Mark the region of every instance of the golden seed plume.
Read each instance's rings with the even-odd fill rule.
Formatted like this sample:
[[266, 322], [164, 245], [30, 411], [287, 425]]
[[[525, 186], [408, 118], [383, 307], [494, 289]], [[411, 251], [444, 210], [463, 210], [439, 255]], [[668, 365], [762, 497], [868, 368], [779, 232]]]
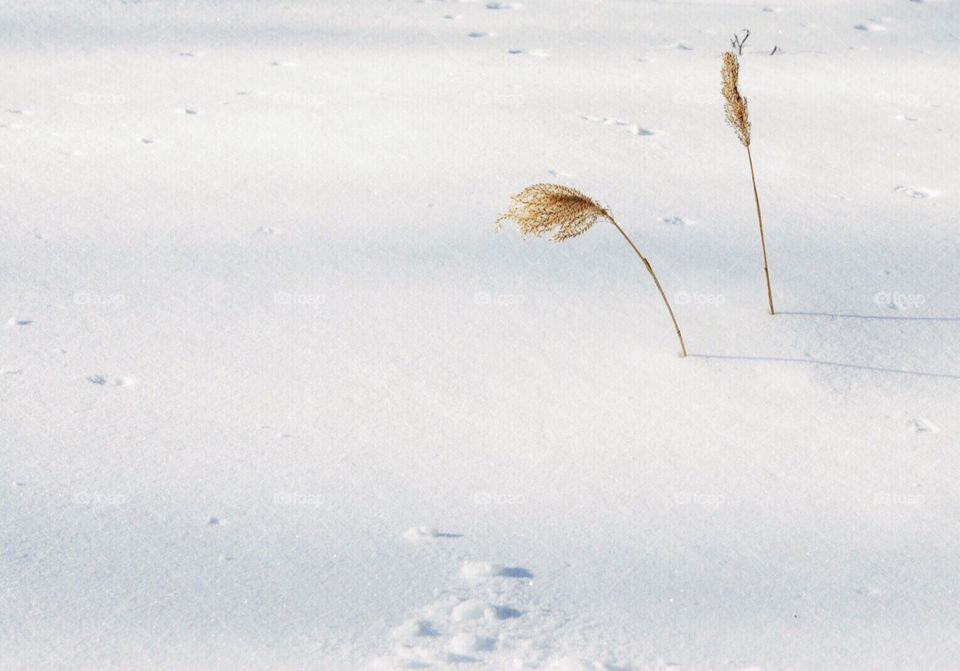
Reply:
[[722, 76], [722, 91], [725, 102], [725, 113], [727, 123], [735, 130], [740, 141], [746, 147], [750, 147], [750, 125], [748, 112], [747, 101], [740, 93], [738, 87], [739, 63], [736, 55], [731, 52], [726, 52], [723, 57]]
[[612, 217], [606, 208], [576, 189], [554, 184], [534, 184], [512, 197], [509, 209], [498, 218], [496, 224], [498, 231], [504, 221], [514, 221], [523, 235], [532, 234], [539, 237], [552, 232], [552, 239], [557, 242], [579, 235], [589, 230], [598, 219], [605, 219], [612, 222]]

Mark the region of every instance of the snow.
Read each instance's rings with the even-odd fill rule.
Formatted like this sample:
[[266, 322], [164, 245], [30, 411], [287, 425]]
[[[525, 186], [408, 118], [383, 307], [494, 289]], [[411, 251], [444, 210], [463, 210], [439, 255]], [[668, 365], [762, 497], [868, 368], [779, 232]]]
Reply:
[[[960, 298], [958, 171], [960, 4], [951, 0], [752, 3], [538, 0], [519, 3], [398, 0], [174, 3], [77, 1], [0, 6], [4, 70], [0, 109], [0, 164], [4, 241], [0, 249], [0, 669], [325, 669], [952, 669], [958, 654]], [[511, 195], [535, 181], [572, 185], [607, 205], [650, 260], [672, 301], [691, 355], [681, 360], [665, 309], [641, 264], [609, 225], [558, 245], [492, 226]], [[768, 316], [746, 155], [723, 119], [718, 56], [744, 26], [752, 30], [741, 58], [777, 315]]]

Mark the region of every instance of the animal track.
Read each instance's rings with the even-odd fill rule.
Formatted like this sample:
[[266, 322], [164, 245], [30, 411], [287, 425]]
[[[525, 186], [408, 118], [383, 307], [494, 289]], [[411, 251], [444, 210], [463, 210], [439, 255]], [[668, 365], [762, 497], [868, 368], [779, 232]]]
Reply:
[[916, 433], [939, 433], [939, 427], [938, 427], [930, 421], [920, 417], [917, 417], [910, 420], [909, 426], [912, 431]]
[[[533, 573], [526, 568], [485, 561], [462, 561], [458, 577], [450, 588], [435, 590], [433, 600], [413, 612], [393, 629], [386, 644], [388, 652], [372, 660], [366, 667], [378, 671], [393, 671], [399, 669], [448, 668], [467, 664], [478, 669], [516, 669], [593, 670], [614, 668], [595, 661], [565, 657], [555, 652], [565, 629], [571, 623], [568, 618], [536, 603], [531, 589]], [[432, 539], [439, 534], [432, 528], [416, 527], [404, 533], [405, 537]], [[578, 635], [584, 630], [577, 628], [573, 634]]]
[[469, 581], [474, 582], [479, 582], [489, 578], [499, 577], [512, 578], [531, 578], [534, 576], [528, 570], [518, 567], [509, 567], [499, 564], [480, 561], [470, 561], [463, 564], [461, 568], [461, 575]]
[[94, 375], [87, 377], [87, 380], [93, 384], [100, 386], [112, 386], [116, 387], [129, 386], [136, 384], [136, 380], [132, 378], [122, 376], [114, 377], [102, 375]]
[[425, 541], [440, 538], [456, 538], [461, 536], [459, 534], [445, 533], [441, 532], [435, 528], [426, 526], [421, 526], [417, 527], [412, 527], [406, 530], [402, 535], [404, 539], [415, 542], [420, 541]]
[[882, 22], [874, 20], [869, 20], [854, 26], [855, 30], [867, 32], [883, 32], [888, 30], [886, 26], [882, 24], [891, 22], [891, 20], [886, 18], [881, 20]]
[[670, 217], [664, 217], [660, 219], [662, 223], [673, 226], [679, 226], [684, 227], [693, 226], [698, 223], [694, 220], [679, 216], [672, 216]]
[[914, 187], [900, 185], [893, 190], [897, 193], [901, 193], [915, 199], [923, 199], [935, 197], [939, 195], [939, 191], [924, 187]]
[[551, 55], [548, 51], [541, 49], [530, 49], [514, 48], [507, 51], [508, 54], [513, 55], [528, 55], [537, 58], [547, 58]]
[[529, 582], [516, 579], [533, 575], [528, 570], [486, 562], [466, 562], [462, 574], [468, 584], [442, 591], [434, 601], [419, 609], [392, 631], [390, 636], [391, 654], [375, 659], [370, 666], [375, 669], [445, 667], [451, 664], [483, 664], [482, 668], [533, 668], [545, 656], [544, 632], [552, 629], [541, 621], [530, 621], [530, 597]]
[[652, 130], [640, 127], [638, 124], [612, 117], [603, 117], [591, 115], [580, 115], [580, 118], [589, 122], [600, 123], [604, 125], [620, 127], [632, 134], [639, 136], [652, 136], [657, 134], [657, 131]]

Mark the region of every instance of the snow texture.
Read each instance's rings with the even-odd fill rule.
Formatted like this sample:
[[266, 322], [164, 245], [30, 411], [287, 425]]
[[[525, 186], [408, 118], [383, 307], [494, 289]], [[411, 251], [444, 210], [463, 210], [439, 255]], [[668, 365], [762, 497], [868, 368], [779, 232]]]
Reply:
[[[1, 5], [0, 184], [4, 236], [0, 256], [0, 668], [37, 670], [456, 669], [653, 670], [954, 669], [960, 656], [960, 412], [960, 85], [960, 1], [763, 2], [328, 0], [174, 2], [91, 0], [55, 4], [41, 0]], [[608, 224], [559, 245], [493, 229], [511, 194], [536, 181], [572, 185], [607, 206], [653, 264], [675, 309], [691, 355], [682, 360], [661, 299], [637, 258]], [[741, 60], [777, 315], [768, 316], [747, 156], [723, 120], [719, 56], [745, 26], [751, 30]]]

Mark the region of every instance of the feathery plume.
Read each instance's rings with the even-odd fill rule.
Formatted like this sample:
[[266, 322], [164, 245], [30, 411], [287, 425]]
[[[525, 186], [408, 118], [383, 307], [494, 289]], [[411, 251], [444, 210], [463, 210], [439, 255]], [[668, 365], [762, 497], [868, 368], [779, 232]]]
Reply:
[[559, 242], [577, 236], [587, 231], [599, 220], [606, 220], [615, 227], [640, 259], [651, 276], [666, 306], [679, 340], [682, 357], [687, 355], [684, 341], [675, 316], [664, 291], [650, 264], [615, 220], [611, 213], [597, 202], [576, 189], [554, 184], [536, 184], [526, 188], [518, 194], [512, 197], [509, 209], [498, 217], [495, 228], [499, 231], [504, 221], [514, 221], [523, 235], [532, 234], [539, 237], [552, 232], [552, 240]]
[[497, 219], [497, 231], [504, 221], [514, 221], [524, 236], [531, 234], [541, 237], [553, 231], [552, 239], [557, 242], [579, 235], [587, 231], [599, 219], [613, 220], [609, 212], [595, 201], [576, 189], [554, 184], [534, 184], [512, 197], [510, 208]]
[[733, 52], [725, 52], [723, 56], [723, 64], [721, 69], [722, 81], [722, 92], [725, 102], [724, 109], [727, 123], [736, 131], [738, 138], [745, 148], [747, 152], [760, 235], [769, 311], [771, 315], [775, 314], [767, 257], [762, 217], [757, 188], [751, 149], [751, 126], [748, 112], [747, 101], [741, 94], [738, 87], [739, 69], [738, 57]]
[[737, 56], [731, 52], [726, 52], [723, 57], [722, 78], [722, 91], [725, 102], [725, 108], [726, 121], [736, 132], [742, 144], [746, 147], [750, 147], [750, 126], [747, 101], [740, 93], [738, 86], [739, 64]]

